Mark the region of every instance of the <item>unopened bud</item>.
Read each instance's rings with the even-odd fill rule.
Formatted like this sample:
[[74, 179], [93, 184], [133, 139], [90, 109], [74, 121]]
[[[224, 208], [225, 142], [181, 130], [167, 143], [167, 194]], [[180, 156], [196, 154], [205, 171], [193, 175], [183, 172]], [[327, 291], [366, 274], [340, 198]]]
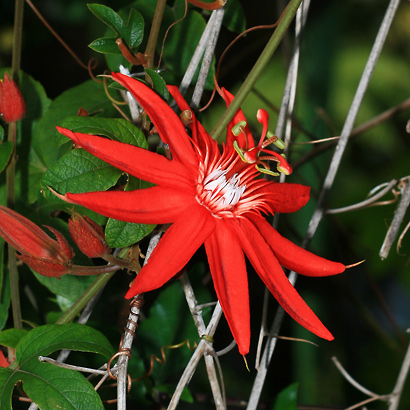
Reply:
[[110, 253], [111, 249], [108, 246], [105, 240], [105, 236], [101, 227], [89, 218], [74, 212], [69, 221], [68, 225], [71, 236], [82, 253], [91, 258], [98, 258], [105, 254]]
[[24, 117], [26, 109], [23, 97], [16, 83], [11, 79], [7, 73], [5, 73], [4, 80], [0, 80], [0, 114], [6, 123], [15, 122], [20, 120]]

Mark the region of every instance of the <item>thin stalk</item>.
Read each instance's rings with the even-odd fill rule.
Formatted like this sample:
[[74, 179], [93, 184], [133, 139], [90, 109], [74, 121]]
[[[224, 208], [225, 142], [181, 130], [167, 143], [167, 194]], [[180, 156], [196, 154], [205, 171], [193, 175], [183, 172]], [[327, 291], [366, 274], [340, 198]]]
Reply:
[[146, 49], [145, 54], [147, 58], [147, 68], [153, 69], [154, 63], [155, 50], [161, 25], [163, 15], [166, 3], [166, 0], [158, 0], [149, 36]]
[[[15, 5], [14, 31], [13, 36], [12, 67], [12, 76], [14, 81], [18, 84], [21, 59], [21, 49], [23, 22], [24, 0], [16, 0]], [[22, 322], [19, 289], [19, 281], [15, 250], [8, 246], [8, 254], [11, 294], [14, 328], [22, 329]], [[17, 124], [14, 122], [9, 124], [8, 129], [8, 140], [13, 143], [14, 150], [8, 167], [6, 173], [6, 186], [7, 206], [13, 210], [15, 203], [15, 174], [16, 152], [17, 130]]]
[[291, 0], [282, 15], [278, 25], [254, 66], [244, 82], [236, 94], [232, 102], [217, 123], [211, 133], [212, 138], [216, 139], [221, 134], [242, 104], [269, 62], [272, 56], [280, 43], [293, 19], [302, 0]]
[[114, 274], [116, 272], [112, 272], [108, 273], [99, 275], [96, 279], [87, 289], [76, 301], [56, 322], [56, 324], [64, 324], [71, 323], [74, 319], [88, 303], [105, 285], [110, 279]]

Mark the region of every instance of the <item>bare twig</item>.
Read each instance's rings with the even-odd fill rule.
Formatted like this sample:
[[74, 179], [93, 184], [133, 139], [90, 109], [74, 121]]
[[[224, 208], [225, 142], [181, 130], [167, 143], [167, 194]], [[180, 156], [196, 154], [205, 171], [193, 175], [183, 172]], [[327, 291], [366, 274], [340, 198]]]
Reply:
[[[125, 353], [120, 355], [116, 366], [112, 369], [112, 373], [117, 377], [117, 410], [126, 410], [126, 396], [128, 384], [128, 370], [127, 372], [129, 358], [129, 354], [126, 352], [130, 352], [136, 328], [137, 328], [140, 310], [137, 306], [131, 306], [126, 327], [120, 350]], [[144, 262], [146, 264], [153, 250], [159, 242], [161, 235], [160, 231], [151, 237]], [[142, 295], [138, 295], [133, 298], [134, 301], [142, 298]]]
[[213, 30], [216, 19], [217, 10], [212, 12], [211, 16], [197, 46], [192, 58], [179, 87], [181, 94], [184, 95], [190, 84], [196, 71], [210, 37]]
[[211, 35], [207, 44], [198, 78], [194, 91], [191, 102], [191, 106], [194, 110], [198, 109], [203, 92], [206, 80], [207, 79], [215, 49], [216, 44], [219, 34], [225, 10], [225, 6], [213, 12], [215, 13], [215, 20], [211, 34]]
[[[338, 169], [359, 109], [372, 74], [385, 41], [388, 32], [400, 0], [391, 0], [389, 4], [375, 41], [371, 52], [360, 81], [349, 111], [339, 140], [320, 194], [316, 208], [312, 217], [304, 240], [302, 246], [307, 247], [313, 237], [324, 214], [324, 203], [328, 193], [332, 186]], [[255, 380], [247, 410], [256, 409], [266, 374], [276, 343], [276, 339], [268, 339], [262, 358], [261, 365]], [[277, 312], [270, 333], [275, 334], [279, 332], [283, 317], [283, 309], [280, 307]], [[289, 279], [292, 284], [295, 283], [297, 276], [296, 272], [290, 272]]]
[[[405, 381], [407, 377], [410, 367], [410, 343], [409, 345], [406, 354], [404, 358], [400, 372], [391, 396], [389, 403], [389, 410], [397, 410], [403, 389]], [[410, 333], [410, 329], [408, 329], [407, 332]]]
[[385, 259], [388, 255], [391, 247], [398, 234], [399, 229], [410, 203], [410, 186], [409, 179], [401, 181], [404, 186], [402, 190], [402, 197], [399, 203], [395, 212], [394, 217], [390, 226], [387, 233], [381, 248], [379, 254], [382, 259]]
[[[190, 281], [186, 272], [181, 276], [181, 281], [187, 302], [189, 308], [200, 337], [202, 337], [206, 332], [206, 328], [201, 311], [198, 307], [198, 304]], [[221, 390], [218, 382], [213, 355], [209, 355], [205, 353], [204, 358], [209, 379], [215, 404], [217, 409], [226, 409], [226, 404], [225, 397], [221, 394]], [[222, 389], [223, 391], [223, 380], [221, 376]], [[221, 370], [219, 374], [222, 374]]]
[[[306, 18], [311, 1], [304, 1], [298, 9], [296, 14], [295, 39], [295, 44], [293, 54], [289, 68], [286, 83], [275, 134], [280, 138], [283, 136], [283, 129], [286, 124], [285, 144], [289, 145], [290, 139], [293, 111], [296, 92], [300, 45], [303, 28], [306, 23]], [[268, 368], [276, 343], [277, 339], [269, 335], [267, 340], [261, 361], [259, 361], [260, 351], [258, 347], [258, 355], [256, 365], [258, 372], [255, 378], [248, 404], [247, 409], [252, 410], [256, 409], [261, 394]], [[269, 334], [275, 334], [279, 333], [280, 325], [282, 321], [284, 310], [280, 307], [277, 312], [271, 329]], [[262, 340], [266, 333], [265, 331], [266, 325], [263, 319], [258, 346], [261, 346]], [[269, 297], [268, 290], [265, 288], [265, 296], [264, 300], [266, 305]], [[278, 222], [278, 218], [275, 214], [274, 227]], [[296, 276], [293, 278], [288, 278], [294, 283]], [[283, 182], [285, 178], [281, 177], [280, 181]], [[263, 309], [266, 311], [267, 307]]]
[[207, 327], [205, 336], [198, 345], [196, 349], [184, 371], [179, 381], [168, 407], [167, 410], [174, 410], [178, 404], [183, 390], [188, 384], [191, 379], [200, 360], [202, 356], [208, 352], [214, 353], [212, 344], [208, 339], [213, 337], [216, 330], [217, 325], [222, 315], [222, 310], [220, 304], [218, 303], [214, 311], [210, 321]]
[[107, 371], [105, 370], [92, 369], [90, 368], [80, 366], [70, 365], [51, 358], [49, 357], [39, 356], [38, 359], [41, 362], [46, 362], [55, 365], [55, 366], [77, 371], [82, 372], [94, 374], [103, 375], [107, 374]]
[[383, 197], [386, 194], [391, 191], [393, 187], [397, 184], [397, 180], [392, 180], [381, 190], [379, 192], [363, 201], [355, 204], [340, 208], [332, 209], [327, 209], [325, 213], [330, 214], [342, 213], [365, 208], [373, 205], [377, 205], [376, 201]]

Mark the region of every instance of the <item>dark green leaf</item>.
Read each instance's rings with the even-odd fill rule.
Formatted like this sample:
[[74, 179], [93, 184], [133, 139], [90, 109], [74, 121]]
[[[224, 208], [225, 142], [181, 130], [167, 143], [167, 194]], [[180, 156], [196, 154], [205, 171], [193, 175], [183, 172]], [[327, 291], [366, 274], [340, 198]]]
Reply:
[[124, 39], [130, 48], [132, 49], [140, 45], [143, 39], [144, 31], [144, 20], [140, 13], [136, 9], [131, 9], [128, 20], [127, 25], [124, 29], [124, 33], [125, 37]]
[[16, 361], [20, 367], [34, 359], [36, 362], [39, 355], [47, 356], [58, 350], [65, 349], [87, 352], [91, 352], [100, 354], [107, 358], [111, 357], [115, 352], [111, 345], [103, 334], [96, 330], [88, 326], [75, 323], [61, 325], [44, 325], [31, 330], [20, 342], [16, 348]]
[[79, 193], [95, 191], [104, 191], [115, 185], [122, 172], [82, 149], [76, 149], [69, 152], [58, 161], [55, 166], [46, 171], [42, 179], [42, 184], [45, 195], [52, 195], [48, 188], [51, 187], [59, 193], [64, 194], [67, 192], [75, 193]]
[[114, 350], [106, 338], [99, 332], [87, 326], [78, 324], [68, 324], [66, 325], [47, 325], [35, 328], [22, 337], [15, 350], [16, 360], [14, 368], [0, 369], [0, 406], [2, 410], [11, 410], [11, 398], [14, 386], [18, 381], [22, 381], [22, 387], [31, 399], [38, 404], [40, 408], [49, 409], [62, 408], [71, 410], [90, 409], [103, 410], [104, 408], [98, 395], [91, 384], [78, 372], [57, 367], [47, 363], [38, 362], [38, 356], [46, 356], [57, 350], [66, 349], [102, 354], [106, 359], [114, 354]]
[[105, 136], [111, 139], [144, 148], [148, 148], [148, 145], [144, 135], [141, 130], [128, 121], [121, 119], [114, 119], [95, 117], [74, 116], [68, 118], [63, 121], [62, 126], [71, 130], [74, 132], [78, 132]]
[[4, 129], [0, 124], [0, 142], [2, 142], [4, 137]]
[[10, 279], [9, 275], [5, 275], [4, 264], [4, 255], [5, 243], [4, 239], [0, 236], [0, 330], [3, 329], [6, 324], [8, 317], [10, 304], [11, 300], [10, 283]]
[[11, 141], [7, 141], [1, 144], [0, 145], [0, 173], [4, 170], [8, 163], [12, 154], [13, 150], [13, 144]]
[[120, 37], [124, 38], [123, 28], [124, 24], [122, 18], [114, 11], [110, 8], [104, 5], [100, 4], [88, 4], [87, 6], [92, 13], [103, 22], [115, 31]]
[[90, 42], [89, 47], [94, 51], [105, 54], [109, 54], [122, 55], [116, 42], [116, 38], [105, 37], [94, 40], [91, 44]]
[[274, 406], [272, 410], [298, 410], [297, 401], [297, 396], [299, 383], [294, 383], [283, 390], [279, 393], [276, 399]]
[[243, 32], [246, 28], [246, 17], [243, 8], [241, 4], [238, 0], [229, 0], [226, 5], [223, 23], [229, 30], [235, 33], [239, 33]]
[[154, 70], [146, 68], [145, 71], [147, 75], [148, 75], [152, 82], [153, 88], [155, 91], [163, 97], [163, 99], [167, 101], [169, 97], [169, 93], [167, 88], [166, 83], [162, 77]]

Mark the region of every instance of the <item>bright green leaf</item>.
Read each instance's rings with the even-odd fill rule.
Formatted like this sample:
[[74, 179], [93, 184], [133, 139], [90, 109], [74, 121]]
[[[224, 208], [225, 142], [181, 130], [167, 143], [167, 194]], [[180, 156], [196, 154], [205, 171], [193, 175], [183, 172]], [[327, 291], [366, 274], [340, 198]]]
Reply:
[[13, 151], [13, 143], [10, 141], [6, 141], [0, 145], [0, 172], [2, 172], [5, 168], [9, 161]]
[[111, 139], [144, 148], [149, 148], [145, 137], [142, 131], [130, 122], [123, 119], [114, 119], [95, 117], [73, 116], [75, 117], [69, 117], [63, 121], [62, 126], [71, 130], [74, 132], [78, 132], [105, 136]]
[[130, 223], [113, 219], [109, 219], [106, 226], [105, 231], [106, 242], [110, 247], [114, 248], [118, 247], [119, 248], [125, 247], [133, 244], [139, 241], [150, 233], [151, 233], [156, 225], [140, 224], [134, 223]]
[[14, 329], [8, 329], [1, 332], [0, 333], [0, 345], [7, 346], [7, 347], [16, 348], [16, 347], [22, 338], [23, 337], [27, 334], [27, 330], [20, 329], [16, 329], [12, 328]]
[[122, 172], [82, 149], [76, 149], [69, 152], [58, 161], [55, 166], [47, 170], [42, 179], [42, 184], [45, 195], [52, 195], [48, 189], [49, 186], [55, 189], [58, 193], [65, 194], [66, 192], [77, 193], [96, 191], [104, 191], [115, 185]]
[[99, 38], [90, 43], [89, 46], [91, 49], [97, 52], [104, 54], [109, 54], [122, 55], [116, 42], [116, 38], [108, 37], [102, 37], [104, 38]]

